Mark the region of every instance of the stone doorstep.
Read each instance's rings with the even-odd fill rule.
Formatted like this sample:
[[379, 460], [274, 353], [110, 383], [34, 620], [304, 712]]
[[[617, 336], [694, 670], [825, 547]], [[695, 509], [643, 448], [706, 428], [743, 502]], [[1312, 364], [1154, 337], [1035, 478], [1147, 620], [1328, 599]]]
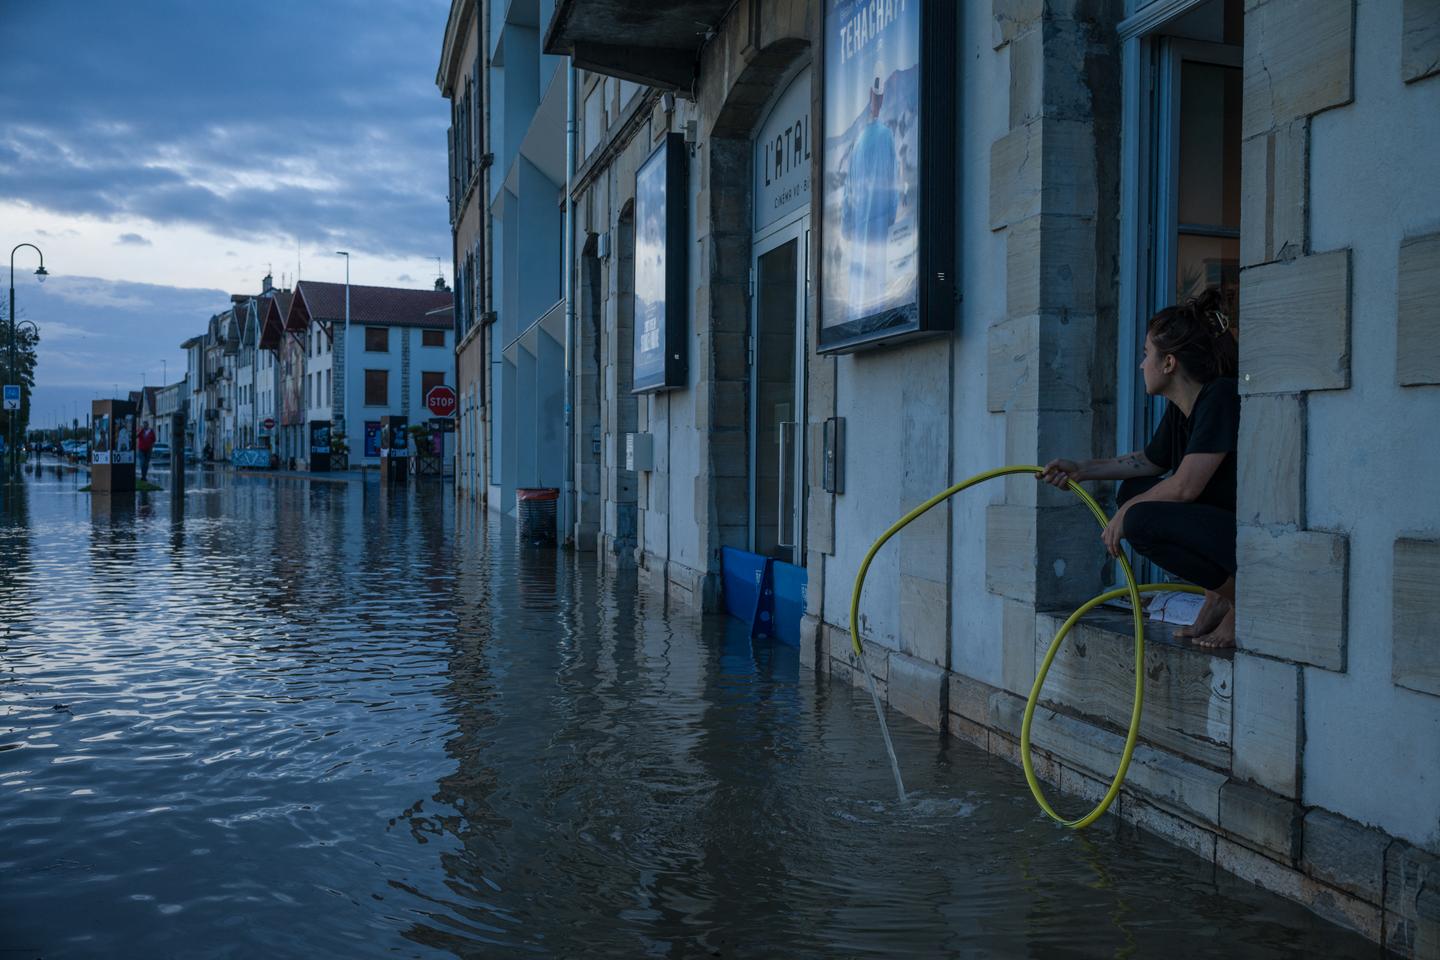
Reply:
[[[1145, 620], [1145, 668], [1147, 674], [1140, 740], [1221, 772], [1228, 772], [1231, 766], [1231, 745], [1234, 651], [1206, 651], [1174, 635], [1175, 626]], [[1071, 632], [1056, 655], [1046, 680], [1041, 702], [1119, 732], [1128, 731], [1134, 684], [1134, 643], [1132, 614], [1103, 606], [1089, 613]], [[1035, 661], [1037, 669], [1053, 637], [1071, 613], [1038, 613], [1036, 618]]]

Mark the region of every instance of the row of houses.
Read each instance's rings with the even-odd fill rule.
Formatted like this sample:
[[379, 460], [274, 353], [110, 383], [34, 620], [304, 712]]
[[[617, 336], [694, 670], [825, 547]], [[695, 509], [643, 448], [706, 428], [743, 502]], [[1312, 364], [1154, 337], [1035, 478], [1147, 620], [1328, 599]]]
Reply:
[[[990, 0], [707, 0], [646, 6], [599, 0], [451, 0], [435, 82], [452, 109], [449, 149], [460, 414], [457, 489], [501, 513], [513, 511], [517, 487], [556, 487], [563, 540], [609, 565], [632, 565], [666, 601], [722, 610], [731, 556], [786, 572], [803, 663], [861, 684], [868, 668], [891, 707], [1014, 761], [1019, 718], [1045, 644], [1068, 612], [1117, 577], [1085, 508], [1024, 476], [989, 485], [932, 511], [893, 541], [871, 566], [861, 622], [874, 657], [868, 667], [850, 656], [849, 591], [869, 544], [890, 522], [951, 483], [995, 466], [1141, 450], [1165, 411], [1138, 375], [1149, 316], [1208, 287], [1220, 291], [1240, 346], [1238, 651], [1152, 646], [1142, 742], [1117, 814], [1410, 955], [1440, 956], [1440, 918], [1423, 902], [1440, 878], [1440, 663], [1429, 627], [1440, 614], [1431, 585], [1440, 564], [1440, 453], [1411, 444], [1413, 425], [1440, 417], [1440, 200], [1431, 166], [1440, 145], [1440, 20], [1429, 0]], [[1040, 773], [1085, 796], [1103, 793], [1119, 757], [1133, 680], [1130, 634], [1094, 627], [1047, 688]]]
[[[432, 419], [424, 400], [434, 387], [455, 384], [452, 295], [441, 279], [430, 290], [358, 285], [302, 280], [291, 289], [276, 288], [268, 274], [255, 295], [232, 295], [230, 306], [210, 317], [205, 331], [182, 342], [188, 366], [185, 380], [146, 392], [144, 411], [156, 416], [159, 442], [174, 444], [168, 413], [186, 413], [185, 446], [207, 460], [273, 464], [302, 470], [310, 466], [312, 449], [328, 451], [332, 460], [345, 449], [350, 466], [378, 464], [381, 417], [404, 416], [414, 425]], [[453, 442], [443, 453], [447, 469], [453, 460]], [[436, 421], [434, 432], [445, 433], [444, 425]]]

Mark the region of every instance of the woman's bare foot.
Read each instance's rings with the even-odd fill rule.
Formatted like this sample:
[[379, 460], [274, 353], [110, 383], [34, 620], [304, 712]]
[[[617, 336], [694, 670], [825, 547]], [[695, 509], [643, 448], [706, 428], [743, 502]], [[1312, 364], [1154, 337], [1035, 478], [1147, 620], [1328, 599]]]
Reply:
[[1231, 604], [1220, 622], [1211, 632], [1194, 638], [1195, 645], [1207, 649], [1232, 649], [1236, 647], [1235, 630], [1235, 610]]
[[1206, 590], [1204, 603], [1198, 613], [1195, 621], [1191, 626], [1181, 627], [1174, 631], [1175, 637], [1188, 638], [1198, 638], [1209, 634], [1217, 628], [1226, 614], [1232, 610], [1232, 604], [1216, 591]]

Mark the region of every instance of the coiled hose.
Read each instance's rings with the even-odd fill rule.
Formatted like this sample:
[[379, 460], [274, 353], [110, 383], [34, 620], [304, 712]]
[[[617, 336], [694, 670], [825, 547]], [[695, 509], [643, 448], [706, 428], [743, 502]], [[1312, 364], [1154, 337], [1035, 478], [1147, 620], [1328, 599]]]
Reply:
[[[1088, 826], [1104, 814], [1119, 793], [1132, 758], [1142, 716], [1144, 669], [1144, 628], [1139, 594], [1164, 590], [1203, 594], [1202, 588], [1184, 583], [1137, 584], [1127, 557], [1122, 553], [1119, 558], [1126, 579], [1126, 587], [1108, 591], [1088, 601], [1072, 613], [1056, 634], [1039, 667], [1026, 704], [1021, 728], [1020, 749], [1025, 778], [1035, 799], [1045, 813], [1063, 826], [1077, 830]], [[1100, 604], [1124, 595], [1129, 596], [1132, 611], [1135, 658], [1135, 687], [1130, 723], [1118, 768], [1105, 795], [1094, 809], [1078, 819], [1067, 820], [1055, 811], [1043, 793], [1034, 770], [1031, 753], [1031, 730], [1033, 715], [1051, 664], [1063, 640], [1084, 615]], [[858, 615], [861, 592], [870, 565], [880, 549], [890, 538], [923, 514], [956, 494], [986, 481], [1010, 475], [1024, 474], [1038, 476], [1043, 468], [1033, 465], [1012, 465], [977, 474], [938, 493], [908, 512], [884, 531], [867, 552], [857, 573], [850, 606], [850, 632], [853, 648], [864, 670], [868, 671], [860, 638]], [[1084, 502], [1103, 529], [1110, 520], [1092, 496], [1072, 480], [1067, 487]]]

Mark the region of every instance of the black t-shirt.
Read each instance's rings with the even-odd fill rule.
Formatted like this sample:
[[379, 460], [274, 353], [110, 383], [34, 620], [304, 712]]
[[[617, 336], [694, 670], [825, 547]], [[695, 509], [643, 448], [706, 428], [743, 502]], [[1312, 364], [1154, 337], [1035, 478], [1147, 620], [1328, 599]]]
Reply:
[[1195, 453], [1223, 453], [1227, 454], [1196, 501], [1234, 511], [1236, 507], [1236, 457], [1240, 412], [1237, 379], [1219, 378], [1204, 385], [1197, 396], [1189, 417], [1183, 416], [1178, 406], [1170, 402], [1154, 435], [1143, 451], [1148, 460], [1169, 472], [1176, 470], [1185, 455]]

